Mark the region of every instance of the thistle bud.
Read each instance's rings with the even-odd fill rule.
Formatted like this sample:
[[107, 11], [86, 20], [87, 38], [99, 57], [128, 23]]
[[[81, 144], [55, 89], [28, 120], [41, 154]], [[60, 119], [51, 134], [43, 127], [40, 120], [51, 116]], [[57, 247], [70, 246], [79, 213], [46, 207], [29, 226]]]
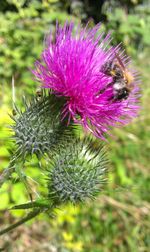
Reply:
[[76, 140], [67, 146], [65, 150], [56, 156], [53, 165], [53, 169], [49, 173], [48, 178], [48, 182], [49, 198], [53, 198], [56, 204], [67, 202], [77, 203], [78, 202], [83, 201], [87, 198], [92, 198], [97, 195], [98, 192], [100, 192], [102, 185], [104, 181], [104, 177], [106, 173], [107, 163], [107, 159], [104, 150], [100, 144], [98, 144], [97, 148], [93, 148], [92, 142], [88, 137], [84, 141]]

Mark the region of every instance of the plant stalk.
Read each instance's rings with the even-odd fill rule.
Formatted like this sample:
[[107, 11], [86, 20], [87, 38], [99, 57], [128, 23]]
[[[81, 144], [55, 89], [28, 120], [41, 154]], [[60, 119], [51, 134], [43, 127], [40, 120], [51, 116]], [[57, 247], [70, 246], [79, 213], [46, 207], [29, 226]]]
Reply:
[[0, 236], [12, 230], [26, 222], [30, 220], [38, 215], [42, 212], [40, 208], [38, 208], [34, 210], [28, 214], [28, 215], [17, 222], [4, 229], [0, 231]]
[[4, 183], [8, 180], [11, 175], [15, 170], [15, 168], [12, 168], [8, 167], [7, 169], [6, 167], [0, 176], [0, 189]]

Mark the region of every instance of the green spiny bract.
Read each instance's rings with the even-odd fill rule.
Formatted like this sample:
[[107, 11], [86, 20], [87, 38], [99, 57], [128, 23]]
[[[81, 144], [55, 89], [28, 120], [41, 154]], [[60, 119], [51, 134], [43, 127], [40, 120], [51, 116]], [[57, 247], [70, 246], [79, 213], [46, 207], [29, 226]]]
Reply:
[[53, 199], [56, 204], [60, 204], [65, 202], [69, 202], [75, 203], [83, 201], [87, 198], [92, 198], [97, 195], [101, 188], [107, 168], [107, 159], [104, 150], [100, 144], [95, 149], [92, 142], [88, 137], [84, 140], [76, 140], [67, 146], [65, 150], [55, 157], [53, 165], [53, 169], [49, 171], [48, 176], [48, 185], [49, 199], [54, 198]]
[[50, 155], [52, 151], [62, 144], [64, 139], [66, 142], [66, 138], [71, 136], [73, 129], [71, 125], [67, 127], [66, 123], [65, 121], [61, 122], [61, 109], [63, 104], [62, 100], [57, 98], [51, 94], [46, 95], [46, 93], [42, 93], [42, 95], [39, 99], [36, 95], [29, 104], [29, 106], [24, 98], [25, 111], [23, 113], [16, 108], [18, 116], [14, 117], [15, 125], [12, 126], [14, 133], [14, 137], [17, 147], [15, 156], [25, 160], [26, 156], [34, 154], [39, 158], [46, 153]]

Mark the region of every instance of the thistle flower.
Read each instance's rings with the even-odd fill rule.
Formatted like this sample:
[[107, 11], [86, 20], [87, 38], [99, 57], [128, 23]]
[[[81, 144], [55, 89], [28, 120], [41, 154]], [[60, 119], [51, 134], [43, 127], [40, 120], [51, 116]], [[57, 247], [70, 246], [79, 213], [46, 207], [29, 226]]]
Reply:
[[[81, 28], [79, 24], [76, 30], [74, 28], [74, 24], [65, 22], [64, 28], [56, 24], [55, 42], [52, 38], [52, 33], [47, 38], [45, 48], [41, 56], [41, 60], [35, 62], [35, 68], [32, 72], [41, 83], [43, 88], [51, 89], [55, 95], [65, 97], [66, 101], [62, 109], [62, 119], [68, 117], [68, 123], [72, 120], [76, 123], [81, 124], [86, 129], [92, 132], [97, 137], [105, 140], [104, 133], [107, 132], [113, 126], [117, 127], [129, 123], [132, 118], [136, 116], [139, 107], [138, 104], [139, 90], [136, 72], [129, 70], [129, 59], [121, 50], [119, 45], [115, 47], [109, 46], [111, 39], [110, 33], [104, 37], [104, 34], [99, 32], [99, 25], [98, 25], [91, 29], [86, 28]], [[109, 65], [115, 61], [116, 56], [117, 54], [124, 67], [123, 72], [124, 74], [126, 67], [134, 79], [132, 82], [132, 89], [126, 99], [115, 99], [114, 88], [115, 78], [104, 70], [105, 66]], [[121, 79], [120, 77], [119, 81], [125, 81], [125, 74]]]

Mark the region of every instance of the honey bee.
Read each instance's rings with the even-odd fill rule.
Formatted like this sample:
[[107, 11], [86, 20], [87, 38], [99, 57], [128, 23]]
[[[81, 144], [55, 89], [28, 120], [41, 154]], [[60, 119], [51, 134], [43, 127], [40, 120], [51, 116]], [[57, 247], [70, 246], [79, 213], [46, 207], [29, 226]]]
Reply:
[[130, 93], [132, 89], [132, 84], [134, 80], [134, 78], [131, 72], [128, 71], [124, 65], [120, 57], [116, 54], [114, 59], [105, 63], [102, 68], [102, 72], [109, 76], [113, 77], [113, 81], [106, 86], [113, 86], [113, 90], [114, 94], [112, 98], [113, 100], [118, 101], [124, 100], [128, 98]]

